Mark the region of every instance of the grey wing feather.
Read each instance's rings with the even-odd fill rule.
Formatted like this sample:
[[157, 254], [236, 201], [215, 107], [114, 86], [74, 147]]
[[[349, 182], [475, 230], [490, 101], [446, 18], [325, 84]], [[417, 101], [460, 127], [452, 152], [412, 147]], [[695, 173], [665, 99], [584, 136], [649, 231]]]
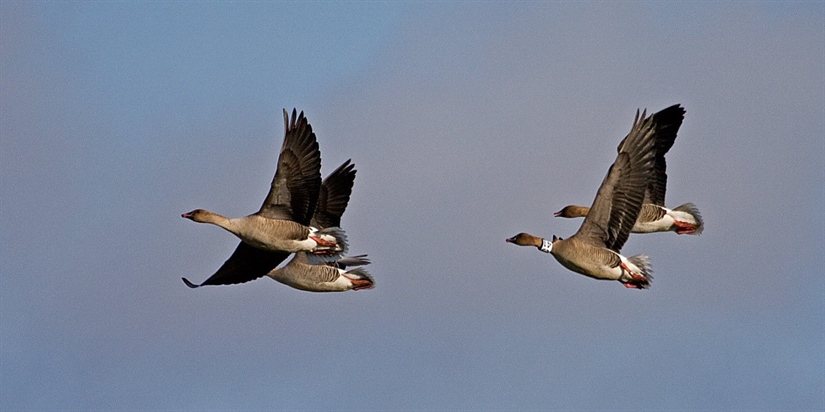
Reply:
[[292, 220], [308, 226], [315, 209], [321, 184], [321, 157], [316, 137], [302, 112], [298, 116], [293, 108], [292, 120], [284, 109], [285, 135], [278, 161], [277, 169], [268, 194], [259, 212], [264, 217], [275, 219]]
[[314, 214], [311, 221], [311, 226], [319, 228], [336, 227], [340, 227], [341, 218], [347, 207], [351, 194], [354, 183], [356, 172], [351, 160], [347, 160], [327, 177], [324, 180], [321, 186]]
[[[310, 225], [318, 228], [340, 227], [341, 219], [348, 205], [354, 183], [356, 172], [350, 158], [324, 179], [321, 187], [316, 208]], [[349, 266], [368, 265], [370, 262], [366, 255], [344, 257], [336, 261], [323, 263], [326, 265], [336, 268], [344, 269]]]
[[640, 211], [645, 192], [655, 159], [655, 126], [652, 117], [645, 118], [645, 113], [639, 116], [638, 110], [632, 130], [620, 145], [616, 160], [611, 166], [599, 189], [589, 212], [575, 236], [594, 245], [608, 248], [618, 253], [626, 241]]
[[685, 109], [677, 105], [673, 105], [653, 115], [656, 126], [656, 154], [654, 168], [646, 190], [644, 203], [648, 203], [663, 206], [665, 205], [665, 198], [667, 182], [666, 163], [665, 156], [674, 144], [679, 129], [684, 119]]
[[327, 265], [333, 266], [342, 269], [346, 269], [347, 267], [368, 265], [372, 262], [366, 257], [369, 255], [363, 254], [365, 255], [347, 256], [342, 258], [336, 261], [332, 262], [328, 262]]
[[[677, 104], [660, 111], [652, 115], [656, 126], [656, 133], [655, 140], [656, 154], [654, 168], [647, 186], [643, 203], [664, 206], [667, 182], [666, 163], [665, 156], [672, 147], [674, 143], [679, 129], [682, 124], [686, 110]], [[627, 138], [627, 136], [619, 145], [618, 150], [620, 151]]]

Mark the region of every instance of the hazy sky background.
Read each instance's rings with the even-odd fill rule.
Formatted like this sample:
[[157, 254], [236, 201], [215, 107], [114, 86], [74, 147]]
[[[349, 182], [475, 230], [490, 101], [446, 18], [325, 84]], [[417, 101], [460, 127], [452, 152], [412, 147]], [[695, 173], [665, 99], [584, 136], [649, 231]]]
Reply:
[[[825, 409], [825, 2], [396, 3], [0, 2], [0, 16], [0, 409], [271, 409], [356, 410], [465, 409], [728, 410]], [[319, 139], [325, 175], [350, 157], [359, 171], [344, 223], [354, 253], [370, 253], [375, 290], [311, 295], [263, 278], [243, 285], [189, 290], [179, 278], [203, 281], [231, 254], [238, 240], [219, 228], [181, 219], [179, 214], [200, 207], [235, 217], [256, 211], [268, 190], [283, 135], [281, 108], [304, 110]], [[504, 239], [524, 230], [543, 236], [574, 234], [581, 221], [554, 219], [551, 213], [570, 203], [589, 204], [638, 108], [654, 111], [681, 102], [688, 113], [668, 160], [668, 205], [696, 202], [707, 223], [703, 236], [632, 235], [622, 252], [649, 254], [656, 276], [651, 290], [638, 291], [574, 274], [538, 250], [505, 244]]]

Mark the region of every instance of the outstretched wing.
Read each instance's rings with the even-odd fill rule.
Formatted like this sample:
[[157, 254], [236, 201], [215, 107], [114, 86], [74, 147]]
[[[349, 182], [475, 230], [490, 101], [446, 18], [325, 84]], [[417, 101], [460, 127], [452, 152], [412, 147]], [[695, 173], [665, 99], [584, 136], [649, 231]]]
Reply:
[[271, 184], [271, 188], [259, 212], [264, 217], [275, 219], [293, 220], [304, 225], [308, 224], [314, 212], [321, 183], [321, 157], [316, 137], [302, 112], [296, 118], [296, 110], [293, 109], [291, 121], [284, 109], [285, 135], [278, 161], [277, 169]]
[[632, 129], [619, 148], [619, 154], [609, 170], [598, 191], [591, 208], [575, 236], [594, 245], [607, 248], [619, 252], [626, 241], [640, 211], [648, 181], [653, 168], [655, 157], [655, 124], [652, 117], [645, 118], [645, 112], [640, 117], [638, 110]]
[[659, 112], [653, 115], [656, 126], [656, 156], [653, 171], [646, 190], [644, 203], [648, 203], [663, 206], [665, 205], [665, 196], [667, 183], [666, 164], [665, 155], [673, 145], [679, 129], [684, 119], [685, 109], [678, 105], [674, 105]]
[[260, 278], [276, 267], [288, 257], [290, 253], [284, 252], [276, 252], [259, 249], [242, 242], [240, 242], [236, 249], [227, 261], [211, 276], [206, 280], [200, 284], [195, 284], [185, 278], [182, 278], [185, 284], [191, 288], [210, 285], [229, 285], [243, 283]]
[[348, 204], [354, 183], [356, 172], [351, 160], [347, 160], [327, 177], [323, 182], [321, 186], [315, 211], [310, 225], [317, 228], [340, 227], [341, 218]]
[[[648, 183], [643, 203], [664, 206], [667, 182], [666, 163], [665, 156], [674, 144], [679, 129], [684, 119], [685, 109], [678, 104], [676, 104], [660, 111], [652, 115], [654, 121], [656, 125], [656, 135], [655, 140], [656, 154], [654, 168]], [[620, 151], [627, 137], [619, 145], [618, 150]]]

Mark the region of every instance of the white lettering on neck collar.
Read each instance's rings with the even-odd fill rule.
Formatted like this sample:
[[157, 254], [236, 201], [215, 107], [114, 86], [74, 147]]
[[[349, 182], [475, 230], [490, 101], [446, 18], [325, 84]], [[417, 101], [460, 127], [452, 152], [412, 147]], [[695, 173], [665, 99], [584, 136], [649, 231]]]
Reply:
[[539, 250], [546, 253], [551, 253], [552, 247], [552, 241], [546, 239], [542, 239], [542, 244]]

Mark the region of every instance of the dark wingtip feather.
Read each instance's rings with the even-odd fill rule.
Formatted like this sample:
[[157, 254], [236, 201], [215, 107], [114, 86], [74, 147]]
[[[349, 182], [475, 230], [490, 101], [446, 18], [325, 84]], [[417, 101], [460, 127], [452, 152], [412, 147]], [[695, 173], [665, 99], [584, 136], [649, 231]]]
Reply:
[[181, 278], [183, 281], [189, 288], [197, 288], [201, 286], [202, 285], [197, 285], [188, 280], [187, 278], [183, 277], [182, 278]]
[[371, 261], [368, 259], [366, 254], [362, 255], [346, 256], [333, 263], [341, 269], [346, 269], [347, 267], [367, 265], [371, 264]]

